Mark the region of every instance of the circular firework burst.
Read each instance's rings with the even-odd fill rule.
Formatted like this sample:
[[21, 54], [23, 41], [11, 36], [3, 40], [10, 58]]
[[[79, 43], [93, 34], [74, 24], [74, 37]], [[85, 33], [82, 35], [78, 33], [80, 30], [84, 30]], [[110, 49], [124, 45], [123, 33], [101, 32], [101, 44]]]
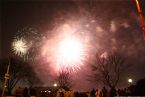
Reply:
[[57, 62], [59, 65], [61, 69], [65, 69], [67, 70], [69, 69], [74, 71], [76, 68], [78, 69], [80, 65], [82, 60], [83, 54], [84, 53], [83, 50], [84, 49], [82, 43], [78, 40], [74, 38], [65, 38], [67, 39], [63, 39], [58, 46], [58, 53], [57, 51], [58, 55], [57, 58]]
[[23, 29], [19, 31], [18, 31], [14, 37], [14, 39], [12, 43], [12, 50], [14, 53], [16, 55], [24, 59], [25, 60], [32, 60], [37, 57], [35, 56], [39, 54], [36, 54], [37, 50], [38, 52], [38, 48], [40, 44], [39, 41], [40, 43], [41, 37], [42, 35], [39, 33], [38, 32], [35, 28], [29, 27], [28, 27]]
[[12, 45], [12, 49], [15, 54], [22, 57], [25, 55], [31, 46], [30, 43], [28, 46], [26, 40], [24, 38], [20, 38], [16, 37], [13, 42]]
[[48, 40], [48, 37], [45, 41], [44, 39], [44, 43], [41, 49], [41, 54], [44, 59], [50, 64], [50, 68], [51, 66], [56, 72], [59, 71], [66, 70], [71, 72], [75, 72], [80, 69], [83, 64], [84, 66], [84, 63], [88, 54], [87, 48], [88, 36], [86, 40], [86, 37], [82, 35], [81, 36], [78, 34], [82, 32], [77, 32], [77, 29], [70, 24], [65, 24], [60, 27], [56, 29], [52, 32], [56, 32], [57, 33], [53, 34], [55, 36], [51, 36]]

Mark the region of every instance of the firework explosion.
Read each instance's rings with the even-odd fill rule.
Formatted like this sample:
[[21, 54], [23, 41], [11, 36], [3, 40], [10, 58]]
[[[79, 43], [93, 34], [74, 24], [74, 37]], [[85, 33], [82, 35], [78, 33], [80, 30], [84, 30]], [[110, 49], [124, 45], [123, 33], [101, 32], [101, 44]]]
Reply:
[[20, 38], [15, 38], [13, 44], [12, 42], [12, 47], [13, 51], [16, 55], [21, 56], [21, 57], [25, 55], [31, 46], [32, 45], [28, 46], [25, 39], [22, 38], [18, 39]]
[[12, 49], [15, 55], [16, 55], [24, 59], [25, 60], [32, 59], [36, 57], [36, 53], [39, 45], [39, 43], [41, 36], [36, 29], [29, 27], [31, 28], [25, 28], [17, 32], [12, 43]]
[[[74, 2], [67, 3], [61, 2], [48, 3], [40, 4], [40, 6], [34, 4], [28, 6], [22, 3], [18, 6], [14, 4], [10, 4], [10, 6], [4, 6], [9, 7], [4, 13], [4, 23], [7, 23], [2, 27], [4, 30], [3, 32], [8, 33], [3, 37], [4, 41], [8, 41], [7, 37], [6, 35], [10, 35], [10, 32], [15, 32], [15, 29], [18, 28], [18, 24], [21, 23], [20, 25], [25, 25], [32, 24], [40, 28], [43, 32], [45, 36], [41, 42], [42, 43], [38, 46], [34, 40], [39, 40], [38, 36], [28, 31], [20, 30], [21, 34], [16, 34], [17, 38], [15, 38], [12, 44], [13, 49], [14, 53], [22, 58], [27, 57], [33, 56], [34, 52], [41, 51], [36, 55], [41, 55], [40, 60], [34, 62], [37, 63], [33, 66], [35, 70], [41, 79], [48, 85], [48, 80], [53, 79], [50, 77], [48, 72], [52, 72], [55, 76], [54, 70], [57, 71], [64, 67], [69, 67], [74, 69], [75, 72], [79, 68], [78, 73], [82, 71], [82, 74], [76, 76], [80, 77], [81, 76], [80, 80], [84, 80], [86, 78], [82, 75], [88, 74], [89, 72], [85, 61], [91, 56], [95, 54], [97, 50], [102, 50], [105, 52], [99, 57], [106, 57], [109, 50], [111, 51], [114, 50], [123, 54], [129, 57], [128, 61], [133, 62], [132, 60], [136, 60], [134, 64], [141, 64], [135, 66], [135, 71], [129, 71], [129, 75], [133, 72], [134, 75], [140, 75], [144, 74], [142, 66], [144, 66], [144, 57], [145, 55], [144, 50], [145, 48], [140, 29], [139, 30], [138, 16], [134, 0], [129, 2], [125, 2], [120, 0], [106, 0], [112, 2], [108, 2], [101, 0], [88, 0], [91, 2], [79, 2], [74, 0], [70, 0]], [[79, 88], [84, 87], [84, 85], [90, 85], [83, 82], [79, 82], [78, 85]], [[68, 48], [76, 49], [74, 52], [80, 52], [78, 53], [72, 53], [72, 50]], [[72, 62], [71, 58], [74, 60], [77, 56], [79, 59]], [[21, 42], [14, 46], [19, 39]], [[145, 5], [144, 0], [142, 1], [141, 5]], [[69, 55], [70, 51], [73, 55], [70, 57]], [[62, 42], [64, 46], [59, 44]], [[68, 59], [64, 58], [68, 55]], [[140, 73], [136, 71], [140, 69]], [[22, 4], [22, 9], [19, 9]], [[9, 46], [4, 45], [5, 48]], [[8, 24], [7, 21], [11, 21]], [[82, 86], [79, 84], [82, 83]], [[41, 47], [41, 49], [37, 48]], [[113, 2], [118, 1], [120, 2]]]
[[76, 39], [68, 38], [69, 39], [65, 39], [61, 41], [59, 46], [58, 47], [58, 52], [57, 61], [61, 68], [70, 68], [74, 69], [75, 67], [79, 68], [79, 65], [77, 64], [80, 64], [82, 59], [81, 59], [83, 56], [83, 52], [84, 54], [83, 49], [84, 49], [82, 43]]
[[84, 62], [88, 56], [88, 45], [85, 44], [89, 44], [89, 38], [91, 38], [82, 34], [85, 32], [81, 32], [80, 30], [76, 29], [80, 27], [78, 27], [73, 26], [76, 24], [70, 23], [72, 24], [66, 23], [68, 24], [64, 24], [59, 27], [58, 27], [52, 32], [57, 32], [54, 35], [49, 38], [46, 38], [44, 41], [44, 43], [41, 50], [41, 54], [50, 64], [54, 70], [59, 71], [63, 69], [64, 71], [64, 69], [72, 71], [76, 71], [76, 70], [80, 69], [80, 68], [84, 63]]

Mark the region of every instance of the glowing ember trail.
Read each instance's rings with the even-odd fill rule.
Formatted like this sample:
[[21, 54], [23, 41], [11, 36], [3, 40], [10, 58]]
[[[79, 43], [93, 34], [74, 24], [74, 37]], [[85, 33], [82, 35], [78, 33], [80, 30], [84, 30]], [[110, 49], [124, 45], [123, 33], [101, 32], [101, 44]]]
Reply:
[[136, 3], [139, 15], [141, 27], [142, 27], [144, 38], [145, 40], [145, 27], [144, 20], [142, 14], [141, 8], [140, 7], [139, 2], [140, 1], [136, 0]]

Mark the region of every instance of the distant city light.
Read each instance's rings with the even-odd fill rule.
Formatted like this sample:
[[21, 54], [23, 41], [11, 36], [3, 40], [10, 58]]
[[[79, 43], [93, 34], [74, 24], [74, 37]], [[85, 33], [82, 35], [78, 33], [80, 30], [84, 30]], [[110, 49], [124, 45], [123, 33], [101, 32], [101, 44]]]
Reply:
[[51, 91], [47, 91], [50, 93], [51, 93]]

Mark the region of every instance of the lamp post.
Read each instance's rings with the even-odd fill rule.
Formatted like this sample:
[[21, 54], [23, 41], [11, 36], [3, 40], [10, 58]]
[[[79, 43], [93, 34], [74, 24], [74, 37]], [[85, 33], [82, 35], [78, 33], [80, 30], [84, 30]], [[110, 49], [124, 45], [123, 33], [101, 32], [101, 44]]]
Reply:
[[130, 77], [128, 80], [129, 85], [130, 84], [134, 83], [133, 82], [133, 81]]

